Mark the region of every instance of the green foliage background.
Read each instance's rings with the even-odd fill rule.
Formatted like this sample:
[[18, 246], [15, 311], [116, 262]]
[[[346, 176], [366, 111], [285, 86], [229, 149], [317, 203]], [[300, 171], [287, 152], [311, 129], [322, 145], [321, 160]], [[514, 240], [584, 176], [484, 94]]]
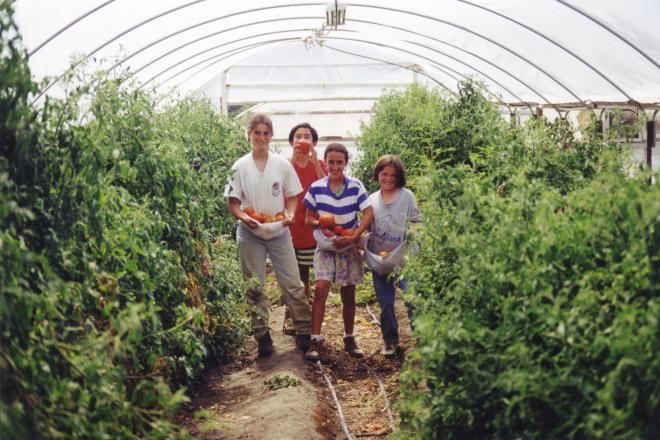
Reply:
[[595, 126], [585, 127], [578, 139], [575, 128], [563, 120], [531, 119], [523, 126], [507, 124], [493, 105], [479, 96], [479, 84], [466, 83], [456, 100], [416, 86], [384, 97], [375, 107], [375, 114], [359, 142], [364, 153], [359, 176], [367, 182], [376, 159], [383, 153], [398, 153], [407, 165], [413, 190], [420, 201], [425, 224], [415, 237], [422, 251], [408, 262], [405, 272], [410, 288], [408, 299], [416, 305], [414, 324], [417, 344], [401, 376], [400, 425], [394, 438], [504, 439], [519, 438], [654, 438], [660, 435], [660, 426], [654, 414], [660, 413], [660, 330], [657, 323], [660, 309], [660, 187], [648, 184], [648, 174], [637, 171], [637, 177], [627, 177], [631, 165], [622, 145], [595, 130]]
[[208, 362], [223, 360], [240, 344], [249, 327], [242, 292], [242, 279], [233, 241], [227, 237], [231, 226], [221, 195], [230, 163], [248, 150], [239, 126], [216, 115], [209, 103], [187, 99], [157, 111], [155, 98], [137, 90], [119, 74], [106, 78], [69, 76], [69, 94], [65, 100], [49, 100], [38, 110], [28, 102], [39, 87], [31, 82], [25, 56], [6, 1], [0, 6], [0, 195], [0, 285], [0, 430], [3, 438], [162, 438], [186, 436], [186, 432], [169, 421], [180, 403], [186, 400], [182, 386], [195, 379]]

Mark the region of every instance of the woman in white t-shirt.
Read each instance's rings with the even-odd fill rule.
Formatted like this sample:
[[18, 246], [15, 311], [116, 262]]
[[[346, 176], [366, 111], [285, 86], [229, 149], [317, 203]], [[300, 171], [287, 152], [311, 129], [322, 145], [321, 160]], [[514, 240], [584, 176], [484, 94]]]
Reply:
[[[273, 350], [269, 327], [269, 302], [264, 292], [266, 257], [270, 257], [276, 277], [291, 311], [298, 346], [304, 353], [310, 348], [311, 310], [300, 276], [288, 225], [293, 224], [297, 203], [296, 195], [303, 190], [292, 164], [283, 157], [269, 152], [269, 146], [273, 133], [272, 123], [266, 115], [256, 115], [251, 119], [248, 129], [248, 135], [252, 148], [251, 152], [237, 160], [232, 167], [232, 174], [225, 190], [230, 212], [238, 221], [237, 232], [237, 243], [243, 275], [248, 282], [246, 297], [251, 308], [252, 328], [258, 344], [259, 356], [270, 355]], [[277, 218], [282, 222], [264, 224], [264, 218]]]

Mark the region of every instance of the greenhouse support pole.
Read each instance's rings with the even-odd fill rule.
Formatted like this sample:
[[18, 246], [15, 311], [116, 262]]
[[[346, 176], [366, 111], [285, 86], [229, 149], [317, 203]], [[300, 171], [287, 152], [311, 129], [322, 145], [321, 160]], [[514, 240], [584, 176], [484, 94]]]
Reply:
[[220, 105], [221, 111], [224, 116], [228, 116], [228, 104], [227, 100], [228, 100], [227, 77], [227, 70], [221, 72], [220, 79], [220, 92], [221, 90]]
[[646, 157], [646, 161], [647, 165], [650, 170], [652, 169], [652, 148], [655, 148], [656, 137], [655, 120], [653, 119], [646, 122], [647, 140]]

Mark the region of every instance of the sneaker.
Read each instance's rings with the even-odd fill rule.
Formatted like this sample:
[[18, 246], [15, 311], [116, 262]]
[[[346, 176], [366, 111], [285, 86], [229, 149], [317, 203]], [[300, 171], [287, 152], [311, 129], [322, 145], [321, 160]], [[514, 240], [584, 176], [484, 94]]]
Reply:
[[381, 350], [381, 355], [388, 358], [394, 357], [396, 354], [397, 349], [397, 345], [395, 344], [385, 344]]
[[312, 361], [314, 362], [319, 360], [320, 358], [321, 344], [321, 340], [312, 339], [309, 347], [306, 351], [304, 356], [306, 360]]
[[257, 339], [258, 349], [258, 356], [262, 357], [270, 355], [273, 351], [273, 343], [269, 332], [266, 332], [263, 336]]
[[360, 358], [364, 356], [363, 351], [358, 347], [354, 336], [349, 336], [344, 338], [344, 348], [351, 356]]
[[296, 344], [299, 349], [304, 352], [306, 352], [310, 349], [311, 339], [309, 334], [304, 334], [306, 335], [296, 335]]

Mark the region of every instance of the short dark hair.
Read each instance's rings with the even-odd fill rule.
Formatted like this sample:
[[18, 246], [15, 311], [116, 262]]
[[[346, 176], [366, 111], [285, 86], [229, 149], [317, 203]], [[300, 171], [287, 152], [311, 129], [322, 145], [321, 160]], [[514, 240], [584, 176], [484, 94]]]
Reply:
[[305, 122], [296, 125], [292, 128], [289, 134], [289, 143], [293, 145], [293, 139], [296, 131], [301, 128], [305, 128], [310, 130], [312, 137], [313, 142], [315, 145], [318, 141], [318, 134], [316, 130], [309, 123]]
[[389, 166], [394, 168], [396, 173], [396, 183], [398, 187], [404, 187], [406, 183], [406, 174], [405, 167], [403, 163], [400, 158], [396, 155], [390, 154], [385, 154], [378, 159], [375, 165], [373, 173], [373, 180], [378, 182], [378, 175], [384, 168]]
[[267, 116], [263, 114], [255, 114], [251, 119], [248, 126], [248, 135], [255, 129], [257, 125], [262, 124], [267, 125], [269, 129], [272, 135], [273, 133], [273, 125], [271, 119]]
[[346, 163], [348, 163], [349, 158], [349, 154], [347, 149], [343, 144], [339, 143], [331, 143], [326, 146], [326, 148], [324, 154], [324, 160], [327, 160], [327, 157], [330, 152], [336, 152], [343, 153], [345, 157]]

